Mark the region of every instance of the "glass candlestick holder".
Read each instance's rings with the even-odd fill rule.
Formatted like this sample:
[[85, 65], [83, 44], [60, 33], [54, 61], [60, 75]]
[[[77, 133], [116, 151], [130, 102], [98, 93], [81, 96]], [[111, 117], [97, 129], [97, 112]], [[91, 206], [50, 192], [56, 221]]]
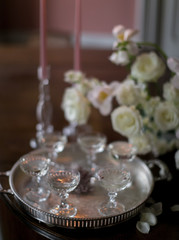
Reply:
[[38, 69], [39, 89], [39, 99], [36, 108], [36, 114], [37, 122], [38, 122], [36, 126], [36, 138], [33, 139], [31, 139], [30, 144], [31, 147], [33, 148], [37, 148], [38, 146], [37, 140], [36, 139], [40, 135], [44, 134], [45, 133], [49, 133], [53, 131], [52, 118], [53, 109], [52, 106], [50, 95], [49, 79], [50, 73], [50, 69], [48, 66], [47, 71], [47, 77], [45, 78], [42, 77], [42, 70], [40, 66]]

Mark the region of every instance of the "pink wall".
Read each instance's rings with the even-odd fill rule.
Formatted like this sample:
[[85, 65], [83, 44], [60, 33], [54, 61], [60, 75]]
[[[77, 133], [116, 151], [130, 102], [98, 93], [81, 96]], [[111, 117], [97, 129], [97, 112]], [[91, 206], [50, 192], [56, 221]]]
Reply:
[[[101, 32], [105, 33], [111, 32], [112, 27], [117, 24], [123, 24], [128, 27], [133, 27], [134, 25], [135, 11], [134, 13], [135, 7], [135, 0], [81, 0], [82, 4], [82, 31]], [[74, 12], [75, 0], [51, 0], [47, 1], [48, 7], [48, 25], [49, 29], [56, 31], [62, 30], [63, 31], [72, 31], [74, 22]]]
[[[134, 23], [135, 13], [134, 14], [135, 4], [136, 0], [81, 0], [82, 4], [82, 31], [101, 32], [105, 33], [111, 32], [112, 27], [117, 24], [123, 24], [128, 27], [133, 27]], [[1, 2], [0, 21], [0, 27], [2, 28], [20, 30], [38, 29], [39, 23], [39, 0], [5, 0]], [[74, 12], [75, 0], [47, 0], [48, 29], [54, 31], [62, 31], [69, 32], [73, 31], [74, 19]]]

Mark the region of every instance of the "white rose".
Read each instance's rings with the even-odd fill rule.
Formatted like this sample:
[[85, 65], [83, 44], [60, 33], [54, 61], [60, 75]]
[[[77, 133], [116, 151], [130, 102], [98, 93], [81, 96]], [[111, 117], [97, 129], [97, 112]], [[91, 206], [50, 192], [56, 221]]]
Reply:
[[138, 80], [138, 81], [145, 82], [155, 81], [164, 74], [165, 70], [165, 65], [160, 57], [154, 52], [149, 52], [151, 53], [144, 53], [140, 55], [136, 58], [136, 60], [132, 66], [131, 71], [132, 76]]
[[154, 120], [157, 126], [160, 130], [164, 132], [167, 131], [175, 129], [178, 126], [179, 122], [179, 115], [177, 110], [172, 103], [168, 102], [162, 102], [156, 107], [154, 115]]
[[122, 135], [127, 137], [131, 137], [132, 135], [137, 134], [140, 132], [141, 128], [141, 121], [139, 113], [135, 108], [131, 107], [122, 106], [113, 110], [113, 111], [111, 114], [111, 116], [112, 126], [114, 130]]
[[179, 106], [179, 89], [175, 88], [171, 83], [165, 83], [163, 87], [163, 95], [166, 100], [169, 101], [173, 102], [176, 106]]
[[129, 137], [129, 142], [135, 147], [136, 147], [138, 155], [139, 154], [146, 154], [150, 152], [151, 150], [151, 146], [149, 140], [146, 136], [147, 135], [141, 134], [137, 135], [136, 135], [130, 138]]
[[73, 88], [67, 88], [64, 94], [62, 104], [62, 108], [64, 111], [65, 116], [66, 120], [70, 122], [71, 123], [75, 123], [79, 125], [84, 124], [86, 123], [90, 114], [90, 106], [88, 101], [77, 89]]
[[116, 91], [116, 99], [119, 104], [122, 105], [130, 106], [131, 105], [137, 105], [139, 102], [141, 97], [140, 95], [140, 91], [136, 84], [135, 86], [135, 84], [134, 81], [130, 80], [126, 80], [121, 84], [120, 85]]

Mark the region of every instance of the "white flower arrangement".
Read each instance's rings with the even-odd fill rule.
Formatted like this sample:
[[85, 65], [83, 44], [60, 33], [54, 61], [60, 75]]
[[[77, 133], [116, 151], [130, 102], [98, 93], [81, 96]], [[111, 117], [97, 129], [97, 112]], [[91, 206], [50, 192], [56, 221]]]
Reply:
[[[65, 81], [73, 86], [66, 88], [63, 98], [62, 107], [64, 111], [66, 120], [79, 125], [87, 123], [91, 111], [91, 107], [98, 109], [101, 115], [106, 116], [110, 115], [113, 130], [125, 137], [137, 148], [138, 154], [146, 154], [151, 152], [156, 156], [163, 154], [179, 146], [179, 84], [179, 60], [172, 58], [167, 58], [163, 52], [158, 47], [154, 48], [153, 44], [139, 43], [130, 40], [138, 31], [127, 29], [121, 25], [114, 27], [112, 32], [115, 38], [113, 52], [109, 58], [114, 64], [128, 67], [130, 71], [129, 74], [123, 82], [118, 81], [114, 81], [109, 84], [94, 78], [88, 78], [81, 72], [72, 70], [65, 73]], [[152, 88], [157, 89], [158, 84], [162, 93], [155, 95], [150, 94], [150, 88], [151, 84], [156, 85]], [[167, 71], [168, 73], [167, 81], [161, 85], [160, 79], [164, 76]], [[117, 102], [118, 106], [113, 107], [113, 101]]]

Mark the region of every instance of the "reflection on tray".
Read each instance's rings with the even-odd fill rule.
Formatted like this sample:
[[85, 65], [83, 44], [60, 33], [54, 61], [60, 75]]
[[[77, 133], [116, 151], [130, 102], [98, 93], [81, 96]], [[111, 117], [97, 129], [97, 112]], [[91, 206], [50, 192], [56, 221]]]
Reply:
[[[124, 205], [125, 209], [120, 213], [108, 214], [105, 216], [101, 215], [98, 210], [101, 203], [108, 199], [106, 190], [100, 186], [98, 181], [93, 181], [92, 187], [88, 189], [90, 191], [84, 192], [72, 191], [69, 196], [68, 202], [74, 205], [78, 210], [76, 216], [70, 218], [59, 215], [52, 214], [50, 210], [54, 205], [59, 203], [60, 199], [53, 190], [50, 196], [45, 202], [37, 204], [33, 204], [24, 200], [25, 190], [29, 183], [29, 177], [22, 172], [19, 166], [19, 162], [17, 162], [13, 169], [11, 178], [13, 190], [27, 212], [27, 213], [43, 222], [54, 225], [59, 226], [67, 227], [71, 226], [73, 228], [75, 223], [76, 227], [81, 226], [89, 228], [103, 227], [116, 224], [120, 222], [128, 219], [136, 215], [153, 190], [153, 178], [150, 171], [143, 161], [137, 158], [136, 158], [130, 162], [126, 162], [125, 167], [130, 173], [132, 182], [129, 186], [122, 191], [118, 193], [117, 200], [120, 200], [120, 203]], [[88, 172], [88, 166], [86, 162], [85, 154], [79, 149], [77, 145], [67, 145], [64, 151], [57, 156], [56, 163], [59, 166], [76, 168], [80, 168]], [[98, 168], [115, 166], [119, 165], [118, 161], [111, 158], [105, 150], [103, 153], [98, 154], [96, 161]], [[41, 149], [33, 151], [33, 153], [41, 154], [48, 157], [48, 153]], [[46, 184], [47, 179], [44, 177], [43, 181]]]

